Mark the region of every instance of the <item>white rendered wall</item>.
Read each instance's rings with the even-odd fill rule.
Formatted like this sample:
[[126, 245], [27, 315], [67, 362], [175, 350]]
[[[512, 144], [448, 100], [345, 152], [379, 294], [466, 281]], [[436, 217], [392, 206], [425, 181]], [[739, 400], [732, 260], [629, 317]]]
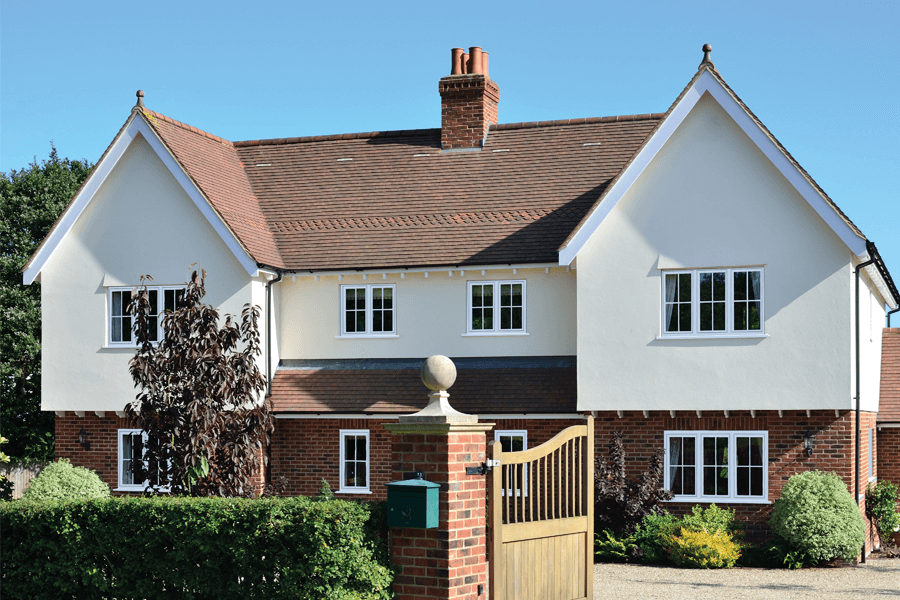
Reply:
[[[578, 255], [578, 409], [713, 410], [851, 408], [851, 255], [848, 249], [708, 94], [697, 105]], [[765, 338], [661, 340], [662, 268], [764, 266]]]
[[[282, 335], [280, 357], [285, 359], [372, 358], [426, 358], [437, 353], [453, 357], [559, 355], [574, 355], [576, 330], [575, 311], [575, 274], [557, 266], [547, 274], [544, 269], [528, 269], [489, 271], [482, 277], [480, 269], [466, 271], [463, 277], [457, 269], [450, 277], [447, 269], [430, 271], [427, 278], [421, 273], [407, 273], [402, 280], [399, 272], [388, 272], [385, 280], [380, 273], [370, 274], [365, 282], [360, 275], [345, 275], [341, 282], [336, 275], [321, 276], [317, 283], [312, 276], [297, 277], [295, 283], [289, 274], [280, 285]], [[526, 335], [467, 336], [467, 281], [526, 280]], [[396, 338], [341, 338], [341, 285], [396, 284]]]
[[188, 265], [195, 262], [208, 271], [206, 301], [225, 313], [239, 315], [244, 304], [251, 300], [251, 279], [142, 137], [134, 140], [42, 271], [42, 410], [119, 411], [137, 395], [126, 366], [135, 349], [107, 347], [107, 286], [137, 286], [141, 274], [153, 275], [152, 285], [182, 285], [189, 277]]
[[[880, 390], [882, 332], [885, 322], [885, 301], [864, 271], [860, 273], [860, 369], [861, 373], [860, 386], [861, 410], [877, 412], [879, 406]], [[854, 387], [853, 394], [855, 394], [855, 379], [851, 379]], [[855, 347], [850, 354], [855, 357]], [[855, 317], [855, 294], [853, 309]]]

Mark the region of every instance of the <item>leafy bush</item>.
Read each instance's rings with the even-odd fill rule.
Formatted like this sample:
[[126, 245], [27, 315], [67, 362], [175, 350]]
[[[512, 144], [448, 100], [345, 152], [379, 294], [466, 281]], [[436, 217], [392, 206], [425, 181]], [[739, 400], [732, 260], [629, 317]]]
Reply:
[[865, 525], [856, 503], [839, 477], [832, 473], [809, 471], [792, 476], [783, 488], [781, 496], [776, 502], [769, 523], [772, 532], [786, 541], [792, 551], [801, 553], [805, 564], [814, 564], [837, 558], [851, 560], [858, 555], [865, 539]]
[[718, 508], [714, 503], [705, 509], [696, 504], [692, 509], [692, 514], [684, 516], [681, 521], [682, 527], [694, 532], [727, 533], [732, 536], [739, 535], [743, 530], [742, 524], [734, 519], [735, 514], [733, 509]]
[[367, 532], [366, 521], [379, 512], [378, 506], [338, 500], [327, 502], [303, 498], [151, 498], [112, 498], [87, 502], [0, 503], [3, 534], [0, 545], [3, 562], [0, 578], [4, 598], [107, 598], [324, 598], [344, 600], [377, 600], [390, 598], [392, 576], [387, 559], [386, 536], [374, 537]]
[[670, 563], [668, 555], [668, 540], [679, 532], [681, 525], [681, 520], [677, 517], [668, 513], [658, 515], [649, 515], [644, 518], [634, 535], [634, 543], [637, 548], [637, 553], [643, 562], [650, 564], [666, 564]]
[[898, 486], [885, 480], [879, 482], [874, 486], [869, 485], [866, 492], [866, 515], [874, 524], [883, 543], [888, 544], [894, 532], [900, 531], [900, 515], [897, 511], [898, 497]]
[[634, 556], [636, 548], [633, 536], [625, 535], [620, 537], [610, 530], [603, 530], [595, 535], [595, 554], [602, 562], [625, 562]]
[[740, 547], [726, 531], [717, 531], [713, 533], [705, 531], [693, 531], [683, 528], [680, 534], [669, 539], [669, 557], [675, 565], [682, 567], [697, 568], [728, 568], [733, 567], [740, 556]]
[[47, 465], [39, 475], [31, 480], [30, 486], [23, 492], [23, 499], [29, 501], [90, 500], [110, 497], [110, 488], [95, 472], [83, 467], [75, 467], [65, 458]]
[[663, 488], [663, 450], [659, 449], [652, 456], [648, 467], [639, 479], [627, 480], [625, 474], [625, 454], [621, 430], [612, 433], [608, 448], [608, 456], [604, 459], [598, 456], [595, 460], [595, 531], [607, 529], [620, 534], [630, 534], [634, 532], [645, 516], [664, 513], [663, 502], [673, 497], [673, 493]]

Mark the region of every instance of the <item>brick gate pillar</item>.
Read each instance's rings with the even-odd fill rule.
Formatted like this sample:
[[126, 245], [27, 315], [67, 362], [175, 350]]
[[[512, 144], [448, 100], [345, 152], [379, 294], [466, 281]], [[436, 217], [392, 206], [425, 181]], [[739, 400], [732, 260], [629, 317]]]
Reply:
[[422, 380], [431, 391], [429, 405], [419, 413], [400, 417], [398, 423], [384, 426], [392, 433], [393, 481], [411, 479], [415, 470], [421, 470], [426, 480], [439, 484], [439, 525], [431, 529], [395, 528], [391, 529], [393, 561], [397, 568], [393, 587], [397, 600], [457, 599], [486, 600], [487, 594], [486, 475], [466, 475], [466, 467], [482, 466], [486, 458], [486, 434], [494, 423], [479, 423], [476, 416], [460, 413], [449, 406], [447, 389], [455, 382], [456, 370], [451, 360], [441, 356], [432, 356], [422, 366]]

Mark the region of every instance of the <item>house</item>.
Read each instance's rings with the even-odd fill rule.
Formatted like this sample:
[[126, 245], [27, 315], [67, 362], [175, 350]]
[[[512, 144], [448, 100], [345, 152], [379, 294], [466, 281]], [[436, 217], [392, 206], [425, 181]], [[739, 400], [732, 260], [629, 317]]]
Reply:
[[[423, 358], [437, 353], [453, 357], [460, 374], [449, 398], [454, 407], [495, 423], [494, 438], [513, 449], [538, 445], [589, 411], [597, 414], [597, 447], [603, 449], [613, 430], [624, 430], [631, 469], [639, 473], [656, 449], [665, 449], [665, 484], [676, 493], [673, 511], [708, 502], [731, 506], [754, 527], [762, 525], [788, 476], [809, 469], [835, 470], [853, 487], [857, 394], [864, 465], [874, 451], [882, 356], [881, 320], [900, 305], [900, 295], [876, 248], [727, 85], [704, 48], [703, 63], [664, 113], [499, 125], [499, 86], [490, 78], [486, 51], [453, 49], [450, 75], [440, 79], [442, 128], [231, 142], [154, 112], [139, 101], [86, 182], [22, 272], [26, 283], [42, 282], [44, 365], [42, 409], [57, 411], [57, 454], [97, 470], [119, 493], [141, 490], [124, 470], [134, 430], [122, 410], [135, 394], [125, 365], [135, 349], [122, 308], [141, 274], [151, 273], [162, 305], [187, 279], [188, 265], [197, 262], [209, 272], [207, 301], [234, 315], [247, 302], [265, 307], [262, 367], [269, 380], [277, 420], [266, 478], [288, 477], [290, 493], [315, 494], [323, 477], [343, 497], [383, 498], [390, 475], [390, 437], [383, 425], [424, 406], [427, 398], [417, 372]], [[81, 430], [91, 433], [89, 450], [77, 442]]]
[[900, 328], [884, 328], [882, 335], [882, 354], [879, 410], [877, 416], [877, 435], [870, 431], [869, 435], [875, 438], [877, 449], [877, 462], [870, 457], [867, 467], [869, 477], [874, 480], [876, 476], [900, 485]]

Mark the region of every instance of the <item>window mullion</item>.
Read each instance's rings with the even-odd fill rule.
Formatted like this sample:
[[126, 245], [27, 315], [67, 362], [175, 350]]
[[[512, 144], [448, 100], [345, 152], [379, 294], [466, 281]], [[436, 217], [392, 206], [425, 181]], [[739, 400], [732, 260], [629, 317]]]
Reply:
[[690, 271], [691, 275], [691, 300], [690, 304], [691, 308], [691, 333], [696, 334], [700, 333], [700, 295], [699, 270]]

